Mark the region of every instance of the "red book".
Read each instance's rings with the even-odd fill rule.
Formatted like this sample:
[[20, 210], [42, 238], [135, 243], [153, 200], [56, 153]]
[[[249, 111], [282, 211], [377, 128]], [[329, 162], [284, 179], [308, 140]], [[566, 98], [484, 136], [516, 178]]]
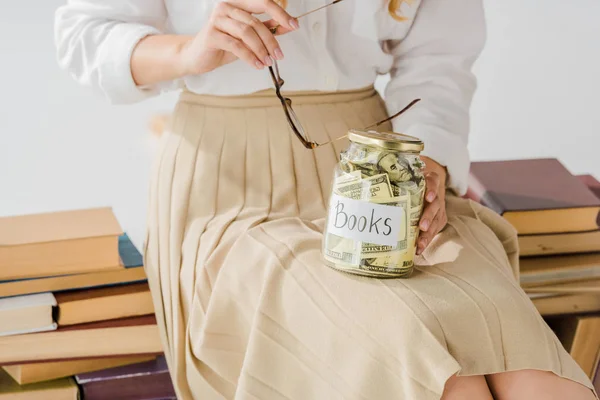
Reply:
[[534, 159], [476, 162], [471, 163], [468, 197], [485, 205], [506, 218], [517, 230], [520, 235], [577, 232], [591, 231], [598, 229], [597, 220], [600, 209], [600, 200], [587, 186], [584, 182], [570, 173], [557, 159], [548, 158], [546, 159]]
[[[596, 252], [600, 252], [600, 228], [593, 230], [582, 232], [552, 233], [548, 234], [522, 235], [518, 236], [521, 257], [550, 255], [571, 254]], [[600, 199], [600, 182], [590, 175], [577, 175], [577, 177], [589, 187]], [[600, 214], [598, 214], [597, 223], [600, 227]]]

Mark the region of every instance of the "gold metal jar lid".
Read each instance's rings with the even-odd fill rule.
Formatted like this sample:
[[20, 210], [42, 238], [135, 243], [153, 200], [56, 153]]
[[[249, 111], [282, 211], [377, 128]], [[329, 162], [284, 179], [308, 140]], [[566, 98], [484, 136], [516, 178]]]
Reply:
[[403, 134], [392, 132], [380, 132], [372, 130], [366, 131], [352, 129], [348, 133], [348, 137], [350, 141], [363, 144], [377, 146], [386, 149], [396, 150], [409, 153], [419, 153], [424, 149], [424, 145], [422, 141], [415, 137]]

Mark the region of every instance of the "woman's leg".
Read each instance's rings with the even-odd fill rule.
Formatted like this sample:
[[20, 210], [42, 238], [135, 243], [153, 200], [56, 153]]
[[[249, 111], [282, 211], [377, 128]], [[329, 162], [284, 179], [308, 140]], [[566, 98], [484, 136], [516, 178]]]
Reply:
[[528, 400], [532, 399], [547, 400], [561, 399], [578, 400], [596, 400], [590, 389], [573, 381], [558, 376], [551, 372], [535, 370], [521, 370], [516, 371], [494, 374], [486, 376], [486, 380], [493, 395], [495, 400]]
[[466, 376], [462, 377], [456, 376], [452, 376], [446, 383], [443, 395], [442, 395], [441, 400], [462, 400], [466, 399], [481, 400], [493, 400], [491, 393], [484, 376]]

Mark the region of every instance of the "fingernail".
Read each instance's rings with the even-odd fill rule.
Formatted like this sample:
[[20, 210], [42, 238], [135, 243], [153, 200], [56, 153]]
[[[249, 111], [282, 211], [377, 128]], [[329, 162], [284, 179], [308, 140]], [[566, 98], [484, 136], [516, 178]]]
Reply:
[[255, 60], [255, 65], [258, 69], [262, 69], [264, 68], [264, 64], [257, 60], [256, 62]]
[[427, 200], [429, 201], [433, 201], [435, 198], [435, 193], [431, 191], [427, 194]]
[[291, 19], [289, 22], [290, 26], [294, 29], [299, 29], [299, 25], [297, 20], [295, 19]]
[[284, 57], [284, 56], [280, 48], [276, 48], [274, 51], [275, 58], [278, 60], [282, 60]]
[[272, 60], [270, 56], [266, 56], [264, 59], [264, 64], [268, 66], [272, 66]]
[[424, 220], [421, 222], [421, 226], [422, 230], [426, 231], [428, 229], [429, 225], [429, 221], [428, 220]]

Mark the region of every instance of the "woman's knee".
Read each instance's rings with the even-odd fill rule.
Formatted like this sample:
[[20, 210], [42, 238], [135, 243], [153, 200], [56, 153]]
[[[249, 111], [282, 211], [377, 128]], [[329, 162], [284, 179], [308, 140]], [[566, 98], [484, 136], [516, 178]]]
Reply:
[[490, 390], [493, 395], [495, 400], [528, 400], [532, 399], [541, 400], [567, 399], [572, 400], [595, 400], [595, 397], [590, 389], [576, 382], [558, 376], [551, 372], [536, 370], [521, 370], [489, 375], [486, 378]]
[[443, 395], [442, 395], [441, 400], [457, 400], [466, 399], [489, 400], [493, 400], [492, 396], [484, 376], [460, 376], [454, 375], [446, 382]]

